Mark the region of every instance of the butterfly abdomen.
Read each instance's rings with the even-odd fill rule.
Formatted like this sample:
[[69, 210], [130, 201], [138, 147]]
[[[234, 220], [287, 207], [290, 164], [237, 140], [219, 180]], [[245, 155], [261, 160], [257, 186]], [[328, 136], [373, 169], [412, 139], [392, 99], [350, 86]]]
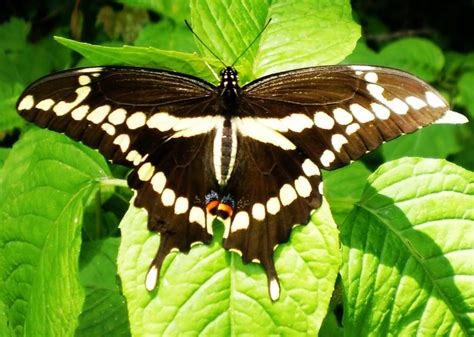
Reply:
[[216, 180], [217, 180], [220, 186], [225, 186], [232, 173], [237, 152], [237, 136], [235, 127], [232, 123], [230, 118], [227, 117], [217, 128], [217, 131], [214, 139], [213, 156], [213, 163]]

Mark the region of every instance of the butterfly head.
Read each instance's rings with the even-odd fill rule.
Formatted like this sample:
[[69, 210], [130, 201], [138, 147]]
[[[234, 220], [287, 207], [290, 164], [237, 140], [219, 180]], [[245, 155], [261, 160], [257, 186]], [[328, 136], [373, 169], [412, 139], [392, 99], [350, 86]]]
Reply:
[[233, 95], [238, 95], [239, 90], [238, 79], [238, 73], [236, 69], [230, 66], [227, 67], [223, 69], [222, 69], [220, 73], [221, 79], [220, 87], [221, 91], [221, 95], [225, 96], [230, 95], [235, 96]]

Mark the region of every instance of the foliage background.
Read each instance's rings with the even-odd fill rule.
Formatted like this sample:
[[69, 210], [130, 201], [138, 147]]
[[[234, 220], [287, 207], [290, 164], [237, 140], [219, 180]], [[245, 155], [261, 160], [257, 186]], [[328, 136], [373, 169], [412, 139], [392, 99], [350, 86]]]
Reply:
[[[251, 18], [261, 23], [270, 15], [294, 22], [290, 30], [268, 29], [259, 46], [246, 55], [238, 68], [245, 81], [279, 70], [310, 65], [342, 62], [386, 65], [410, 71], [437, 87], [459, 111], [474, 119], [474, 74], [473, 3], [461, 0], [452, 5], [429, 1], [353, 1], [351, 11], [348, 1], [302, 1], [290, 11], [291, 1], [236, 2], [226, 1], [120, 1], [70, 2], [54, 1], [6, 1], [0, 20], [0, 336], [84, 336], [177, 335], [239, 335], [243, 333], [297, 335], [375, 335], [465, 336], [473, 334], [473, 185], [474, 151], [473, 122], [463, 126], [435, 125], [389, 143], [349, 167], [325, 174], [326, 204], [306, 227], [297, 228], [290, 244], [277, 251], [277, 265], [283, 284], [282, 300], [274, 305], [269, 302], [264, 275], [258, 265], [242, 265], [238, 256], [223, 251], [215, 239], [211, 247], [197, 247], [188, 255], [174, 255], [168, 262], [162, 283], [173, 289], [149, 295], [143, 291], [143, 277], [159, 239], [146, 231], [144, 211], [129, 208], [130, 190], [121, 186], [128, 170], [107, 164], [100, 155], [61, 136], [28, 126], [15, 113], [15, 101], [27, 84], [43, 75], [70, 67], [112, 63], [142, 65], [171, 68], [215, 81], [207, 65], [193, 52], [203, 53], [210, 67], [221, 67], [193, 38], [182, 22], [189, 18], [200, 35], [229, 63], [260, 29], [253, 21], [242, 21], [240, 30], [226, 28], [227, 15], [247, 18], [243, 4], [253, 9]], [[303, 46], [315, 51], [313, 57], [301, 60], [298, 50]], [[405, 156], [446, 159], [450, 161], [414, 158], [396, 160]], [[143, 48], [110, 49], [125, 44]], [[313, 14], [307, 21], [297, 15], [305, 12]], [[294, 49], [284, 47], [297, 36]], [[341, 264], [340, 275], [333, 294], [334, 281]], [[356, 22], [362, 26], [362, 38], [354, 45], [360, 34]], [[70, 50], [53, 40], [53, 35], [65, 37], [57, 40]], [[115, 273], [118, 254], [120, 278]], [[341, 258], [336, 223], [340, 230]], [[226, 4], [227, 10], [222, 12], [218, 4]]]

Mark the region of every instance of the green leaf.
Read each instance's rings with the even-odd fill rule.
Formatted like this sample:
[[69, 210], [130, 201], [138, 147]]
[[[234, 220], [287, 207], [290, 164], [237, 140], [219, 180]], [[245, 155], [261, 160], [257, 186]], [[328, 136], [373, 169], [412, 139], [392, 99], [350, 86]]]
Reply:
[[74, 332], [84, 297], [78, 278], [78, 261], [81, 237], [80, 232], [83, 210], [87, 201], [98, 190], [97, 180], [108, 175], [108, 168], [102, 157], [94, 151], [76, 143], [61, 135], [33, 128], [15, 145], [0, 173], [0, 222], [2, 226], [0, 233], [0, 302], [4, 303], [10, 333], [19, 336], [69, 336]]
[[327, 317], [326, 317], [324, 322], [319, 333], [318, 337], [344, 337], [344, 331], [342, 327], [340, 326], [336, 316], [334, 312], [329, 312]]
[[383, 145], [381, 148], [384, 157], [387, 161], [409, 156], [414, 156], [445, 159], [448, 155], [458, 152], [462, 149], [457, 139], [457, 133], [460, 127], [459, 125], [432, 125], [407, 135], [404, 135]]
[[191, 53], [197, 51], [193, 36], [189, 29], [183, 24], [179, 23], [175, 23], [168, 20], [162, 20], [157, 23], [153, 23], [146, 26], [142, 29], [138, 37], [134, 42], [135, 46], [152, 47], [160, 49], [177, 51]]
[[70, 63], [70, 53], [67, 49], [62, 48], [50, 38], [47, 38], [34, 45], [27, 43], [26, 39], [29, 29], [29, 25], [18, 19], [12, 18], [10, 21], [0, 26], [0, 60], [0, 130], [7, 130], [22, 126], [24, 122], [17, 113], [15, 107], [16, 101], [24, 88], [30, 82], [40, 77], [53, 70], [62, 69]]
[[470, 71], [462, 74], [457, 84], [458, 94], [456, 98], [456, 103], [462, 106], [466, 107], [467, 111], [469, 112], [469, 116], [474, 119], [474, 71]]
[[209, 81], [217, 81], [211, 68], [218, 68], [219, 63], [214, 60], [205, 60], [195, 54], [191, 54], [179, 52], [163, 50], [151, 48], [127, 46], [121, 47], [108, 47], [83, 43], [60, 37], [56, 37], [57, 41], [69, 48], [76, 51], [97, 65], [122, 65], [137, 66], [166, 69], [194, 75]]
[[11, 150], [10, 148], [0, 148], [0, 169], [2, 168]]
[[368, 64], [386, 66], [397, 68], [414, 74], [428, 82], [432, 82], [439, 77], [445, 63], [443, 53], [439, 47], [429, 40], [420, 38], [404, 38], [389, 44], [378, 53], [374, 52], [363, 43], [359, 43], [353, 54], [346, 58], [344, 63], [349, 64]]
[[450, 161], [451, 161], [465, 168], [470, 170], [474, 170], [474, 123], [470, 122], [461, 129], [459, 131], [460, 144], [462, 144], [462, 150], [458, 152], [453, 156], [449, 157]]
[[345, 336], [473, 336], [472, 313], [474, 266], [471, 262], [474, 251], [472, 244], [474, 229], [474, 174], [443, 160], [406, 158], [382, 165], [371, 177], [358, 206], [351, 213], [341, 228], [341, 238], [343, 245], [343, 264], [341, 272], [345, 292], [344, 321]]
[[311, 66], [320, 65], [336, 64], [342, 61], [353, 50], [360, 35], [360, 26], [353, 21], [350, 2], [346, 0], [322, 0], [318, 1], [308, 0], [299, 1], [287, 0], [273, 1], [269, 9], [268, 18], [274, 18], [275, 22], [262, 37], [253, 68], [257, 77], [276, 72]]
[[357, 161], [348, 166], [332, 171], [323, 171], [324, 190], [324, 194], [327, 199], [331, 209], [332, 214], [337, 224], [342, 224], [346, 217], [353, 208], [355, 203], [359, 201], [366, 183], [367, 178], [371, 172], [366, 168], [362, 162]]
[[[196, 33], [212, 51], [218, 55], [227, 64], [232, 64], [241, 53], [246, 49], [259, 33], [268, 19], [268, 13], [270, 2], [269, 0], [260, 1], [256, 0], [231, 1], [227, 0], [223, 1], [208, 1], [190, 0], [191, 14], [191, 23], [193, 28]], [[258, 46], [257, 43], [243, 55], [236, 66], [239, 70], [240, 74], [244, 76], [244, 82], [255, 77], [252, 71], [252, 66]], [[197, 43], [197, 45], [203, 55], [210, 57], [214, 57], [201, 43]], [[237, 16], [240, 20], [234, 20]]]
[[380, 59], [379, 54], [374, 51], [370, 48], [367, 45], [364, 41], [360, 40], [357, 43], [355, 48], [352, 53], [348, 56], [346, 58], [343, 62], [345, 64], [362, 64], [379, 65], [383, 65]]
[[30, 30], [30, 23], [27, 23], [21, 19], [15, 17], [11, 17], [9, 21], [0, 25], [0, 49], [4, 50], [21, 52], [26, 46], [26, 39], [28, 34]]
[[444, 65], [444, 57], [440, 48], [429, 40], [420, 38], [405, 38], [396, 41], [386, 46], [380, 53], [380, 58], [383, 63], [389, 66], [407, 71], [416, 75], [428, 82], [432, 82], [438, 78]]
[[76, 337], [104, 336], [125, 337], [130, 336], [128, 316], [125, 299], [121, 293], [121, 289], [117, 283], [116, 268], [116, 261], [120, 239], [116, 238], [109, 238], [107, 239], [83, 244], [81, 251], [81, 283], [85, 288], [86, 296], [83, 309], [79, 318], [79, 325], [75, 333]]
[[[192, 9], [193, 28], [209, 47], [228, 64], [232, 63], [251, 43], [261, 30], [268, 18], [272, 17], [273, 21], [264, 33], [259, 44], [253, 45], [251, 49], [244, 54], [238, 64], [241, 75], [242, 83], [263, 75], [280, 71], [313, 65], [335, 63], [341, 61], [354, 47], [356, 41], [360, 35], [359, 26], [352, 21], [349, 1], [340, 0], [336, 3], [328, 1], [321, 1], [313, 5], [308, 1], [299, 2], [296, 10], [304, 8], [304, 16], [296, 15], [294, 4], [286, 0], [279, 0], [269, 4], [252, 0], [240, 2], [205, 2], [193, 0], [190, 4]], [[197, 46], [208, 59], [203, 59], [197, 55], [151, 48], [125, 46], [121, 47], [111, 47], [92, 45], [57, 37], [58, 42], [76, 51], [96, 64], [118, 64], [168, 69], [194, 75], [215, 83], [216, 72], [212, 70], [222, 68], [220, 62], [199, 42]], [[147, 32], [138, 43], [143, 44], [150, 38]], [[317, 38], [317, 43], [311, 42], [310, 46], [315, 46], [308, 49], [308, 38]], [[240, 16], [239, 22], [229, 19], [234, 16]], [[307, 28], [302, 31], [302, 27], [311, 27], [309, 33]], [[308, 9], [312, 15], [307, 15]]]
[[[360, 34], [360, 27], [353, 22], [349, 1], [344, 0], [332, 1], [313, 1], [307, 0], [295, 2], [290, 0], [262, 1], [250, 0], [238, 1], [208, 2], [193, 0], [191, 4], [192, 23], [196, 32], [212, 50], [216, 52], [227, 64], [231, 64], [250, 44], [271, 17], [272, 21], [261, 37], [260, 41], [242, 56], [237, 65], [241, 73], [248, 75], [243, 82], [271, 73], [309, 66], [338, 63], [352, 51]], [[198, 45], [203, 53], [210, 56], [209, 52], [202, 46]], [[239, 20], [232, 19], [239, 16]]]
[[215, 228], [215, 236], [211, 245], [201, 245], [193, 247], [188, 254], [173, 253], [165, 259], [158, 291], [147, 293], [144, 285], [145, 275], [159, 245], [159, 236], [148, 231], [146, 223], [146, 212], [132, 207], [121, 222], [122, 238], [118, 261], [119, 271], [128, 305], [132, 335], [143, 336], [173, 336], [182, 335], [193, 336], [252, 335], [257, 336], [280, 335], [316, 335], [325, 316], [338, 270], [340, 258], [337, 228], [331, 217], [328, 206], [325, 202], [322, 208], [314, 214], [310, 223], [293, 230], [290, 243], [279, 246], [274, 256], [282, 287], [281, 298], [272, 304], [268, 294], [266, 276], [261, 266], [253, 263], [243, 265], [240, 256], [224, 250], [218, 242], [222, 234], [222, 227]]
[[163, 15], [169, 18], [173, 19], [177, 22], [182, 22], [186, 19], [189, 19], [190, 14], [189, 11], [189, 0], [171, 0], [173, 1], [165, 0], [117, 0], [117, 2], [128, 5], [147, 9]]

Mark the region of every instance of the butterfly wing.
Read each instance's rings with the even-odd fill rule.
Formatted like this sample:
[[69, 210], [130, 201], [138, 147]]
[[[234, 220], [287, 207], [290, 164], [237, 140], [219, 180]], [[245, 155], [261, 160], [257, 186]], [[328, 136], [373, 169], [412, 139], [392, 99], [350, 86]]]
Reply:
[[213, 114], [211, 102], [215, 99], [215, 87], [199, 79], [172, 72], [130, 67], [92, 67], [65, 71], [44, 77], [30, 85], [19, 98], [17, 108], [20, 114], [27, 120], [45, 128], [64, 133], [70, 137], [100, 151], [105, 157], [113, 162], [135, 167], [141, 158], [152, 151], [174, 133], [189, 129], [191, 124], [200, 122], [203, 127], [210, 126], [207, 117]]
[[165, 71], [125, 67], [95, 67], [66, 71], [42, 78], [28, 87], [19, 99], [17, 109], [23, 117], [41, 127], [64, 133], [68, 136], [100, 151], [108, 160], [134, 168], [128, 178], [129, 186], [137, 191], [135, 205], [146, 209], [148, 213], [148, 228], [161, 233], [162, 237], [159, 250], [150, 270], [146, 285], [149, 290], [155, 287], [162, 261], [172, 249], [187, 251], [194, 242], [208, 242], [212, 237], [206, 225], [204, 195], [216, 185], [209, 157], [209, 148], [216, 120], [215, 101], [215, 87], [196, 78]]
[[234, 172], [227, 186], [227, 192], [239, 198], [224, 244], [225, 248], [237, 250], [243, 257], [244, 261], [257, 261], [262, 263], [268, 275], [270, 294], [273, 299], [278, 298], [279, 286], [272, 259], [273, 251], [278, 244], [288, 240], [291, 229], [294, 225], [307, 223], [311, 210], [320, 206], [323, 192], [320, 169], [331, 170], [347, 164], [389, 140], [433, 122], [449, 110], [447, 102], [432, 88], [424, 82], [407, 73], [387, 68], [363, 66], [328, 66], [296, 70], [269, 76], [255, 81], [243, 87], [239, 114], [233, 121], [237, 128], [239, 137], [239, 148]]
[[242, 118], [262, 124], [281, 133], [291, 141], [322, 169], [331, 170], [347, 164], [379, 146], [384, 142], [414, 131], [435, 121], [449, 111], [448, 103], [438, 92], [423, 81], [407, 73], [389, 68], [353, 65], [355, 66], [328, 66], [302, 69], [266, 77], [249, 84], [243, 88], [243, 97]]

